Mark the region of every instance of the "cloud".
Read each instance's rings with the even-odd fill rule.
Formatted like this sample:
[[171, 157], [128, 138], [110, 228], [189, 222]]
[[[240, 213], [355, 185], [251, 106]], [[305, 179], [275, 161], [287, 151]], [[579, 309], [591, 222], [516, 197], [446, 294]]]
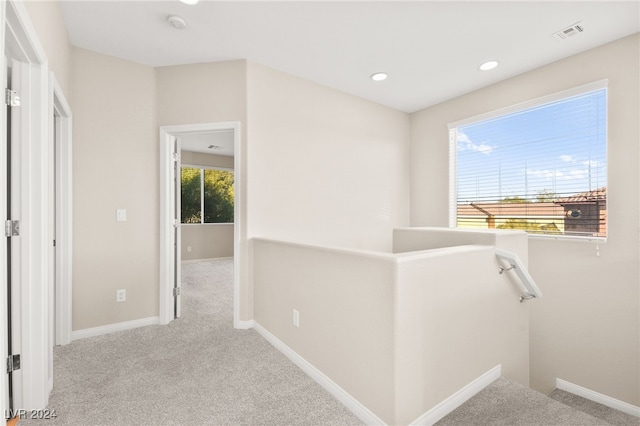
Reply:
[[601, 163], [599, 161], [595, 160], [586, 160], [588, 161], [583, 161], [582, 164], [588, 167], [588, 166], [595, 167], [599, 167]]
[[588, 170], [582, 169], [572, 169], [565, 172], [556, 170], [557, 171], [550, 170], [544, 169], [546, 170], [526, 170], [527, 175], [532, 176], [538, 178], [547, 179], [551, 179], [553, 178], [564, 181], [583, 179], [587, 178], [588, 174]]
[[570, 155], [562, 155], [559, 157], [562, 162], [568, 163], [576, 161], [573, 159], [575, 158]]
[[457, 146], [458, 150], [470, 150], [481, 153], [486, 155], [490, 155], [497, 147], [488, 145], [483, 143], [479, 144], [475, 144], [464, 132], [458, 131], [456, 137], [457, 135]]
[[540, 170], [527, 170], [526, 173], [533, 176], [537, 177], [546, 178], [564, 178], [564, 173], [560, 171]]

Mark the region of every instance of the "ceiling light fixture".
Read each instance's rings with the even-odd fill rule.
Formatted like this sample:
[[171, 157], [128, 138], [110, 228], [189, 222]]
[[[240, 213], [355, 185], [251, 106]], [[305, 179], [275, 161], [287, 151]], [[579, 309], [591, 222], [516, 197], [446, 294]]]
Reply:
[[491, 60], [484, 63], [479, 66], [479, 70], [484, 71], [492, 70], [493, 69], [497, 67], [499, 63], [495, 60]]
[[182, 18], [176, 15], [171, 15], [167, 17], [167, 20], [172, 27], [178, 29], [185, 29], [187, 25], [186, 21]]
[[198, 3], [200, 1], [198, 0], [178, 0], [182, 3], [188, 5], [194, 5]]
[[378, 72], [371, 75], [370, 78], [375, 81], [381, 81], [386, 80], [388, 76], [386, 73], [382, 72]]

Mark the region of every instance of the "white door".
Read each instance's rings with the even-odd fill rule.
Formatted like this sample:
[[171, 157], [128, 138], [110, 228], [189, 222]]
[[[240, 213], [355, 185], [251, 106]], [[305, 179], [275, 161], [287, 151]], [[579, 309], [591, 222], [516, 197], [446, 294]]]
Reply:
[[[7, 223], [5, 227], [5, 234], [8, 238], [7, 247], [7, 298], [8, 326], [7, 353], [9, 357], [18, 356], [21, 352], [21, 255], [20, 225], [21, 213], [20, 191], [21, 185], [20, 158], [20, 141], [21, 119], [19, 100], [20, 93], [14, 92], [6, 102], [15, 104], [6, 106], [7, 143], [6, 147], [7, 151]], [[13, 363], [14, 372], [8, 367], [8, 405], [11, 410], [22, 406], [21, 370], [17, 369], [19, 365], [16, 357]], [[11, 89], [21, 87], [22, 64], [16, 60], [6, 59], [6, 88]]]
[[174, 282], [173, 289], [174, 299], [175, 319], [181, 316], [181, 228], [181, 170], [180, 147], [180, 142], [176, 137], [172, 136], [172, 148], [174, 159], [173, 175], [174, 189], [174, 210], [173, 214], [174, 234]]

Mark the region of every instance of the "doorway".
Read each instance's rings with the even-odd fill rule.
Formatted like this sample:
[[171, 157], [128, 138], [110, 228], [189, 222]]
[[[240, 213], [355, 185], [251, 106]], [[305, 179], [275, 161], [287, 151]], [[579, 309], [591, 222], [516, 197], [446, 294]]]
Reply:
[[73, 208], [72, 185], [72, 113], [68, 103], [55, 77], [51, 73], [50, 78], [50, 93], [51, 119], [49, 161], [50, 167], [49, 188], [50, 234], [49, 276], [53, 282], [49, 287], [50, 293], [50, 346], [59, 345], [65, 345], [71, 343], [72, 321], [72, 215]]
[[215, 133], [224, 131], [233, 132], [234, 168], [234, 234], [233, 238], [234, 268], [234, 326], [240, 329], [239, 310], [239, 282], [241, 259], [240, 240], [242, 225], [241, 190], [242, 186], [241, 182], [242, 178], [240, 147], [240, 122], [225, 122], [189, 125], [167, 126], [160, 127], [160, 172], [161, 176], [160, 253], [159, 314], [160, 324], [167, 324], [180, 315], [180, 265], [181, 259], [180, 204], [180, 138], [196, 134]]

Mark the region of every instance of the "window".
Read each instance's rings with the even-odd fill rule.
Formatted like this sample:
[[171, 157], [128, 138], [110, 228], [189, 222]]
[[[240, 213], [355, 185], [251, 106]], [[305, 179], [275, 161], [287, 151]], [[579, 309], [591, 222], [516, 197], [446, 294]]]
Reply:
[[607, 173], [606, 150], [607, 143], [606, 80], [530, 102], [516, 107], [450, 124], [451, 184], [451, 226], [462, 228], [520, 229], [532, 234], [587, 237], [606, 237], [607, 215]]
[[181, 223], [234, 223], [234, 175], [232, 171], [191, 167], [182, 167], [181, 174]]

